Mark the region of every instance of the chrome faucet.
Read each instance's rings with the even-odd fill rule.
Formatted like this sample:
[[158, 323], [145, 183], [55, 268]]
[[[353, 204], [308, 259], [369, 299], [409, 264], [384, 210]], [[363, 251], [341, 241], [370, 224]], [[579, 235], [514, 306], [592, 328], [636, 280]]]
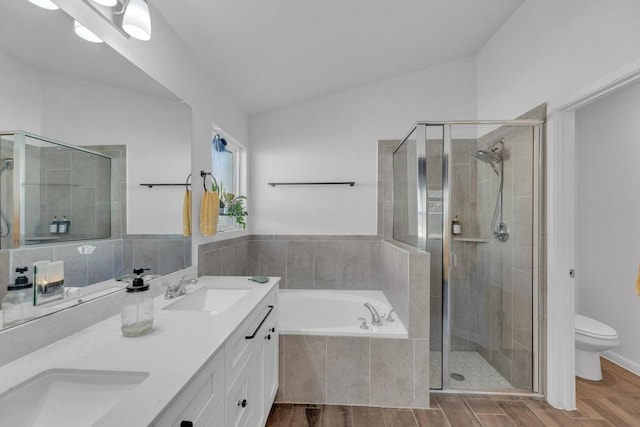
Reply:
[[174, 285], [170, 283], [166, 284], [166, 290], [164, 296], [165, 299], [172, 299], [185, 294], [186, 292], [186, 286], [190, 284], [194, 284], [199, 283], [197, 279], [187, 279], [187, 275], [181, 277], [177, 284]]
[[375, 326], [381, 326], [382, 324], [382, 319], [381, 317], [375, 308], [369, 303], [364, 303], [364, 306], [371, 312], [372, 318], [371, 324]]

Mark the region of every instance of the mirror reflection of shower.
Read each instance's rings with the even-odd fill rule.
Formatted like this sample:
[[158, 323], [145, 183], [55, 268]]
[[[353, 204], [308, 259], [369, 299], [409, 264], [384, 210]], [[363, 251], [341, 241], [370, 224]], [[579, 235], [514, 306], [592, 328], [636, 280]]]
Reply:
[[[10, 223], [6, 219], [5, 213], [2, 209], [2, 206], [0, 206], [0, 237], [5, 237], [9, 235], [11, 231]], [[0, 157], [0, 178], [5, 170], [13, 170], [13, 165], [14, 159], [6, 157]]]
[[494, 237], [501, 242], [506, 242], [509, 238], [509, 230], [503, 219], [503, 194], [504, 172], [504, 164], [502, 155], [504, 147], [504, 137], [491, 145], [486, 149], [479, 150], [473, 155], [477, 160], [490, 165], [498, 177], [499, 181], [496, 202], [490, 227]]

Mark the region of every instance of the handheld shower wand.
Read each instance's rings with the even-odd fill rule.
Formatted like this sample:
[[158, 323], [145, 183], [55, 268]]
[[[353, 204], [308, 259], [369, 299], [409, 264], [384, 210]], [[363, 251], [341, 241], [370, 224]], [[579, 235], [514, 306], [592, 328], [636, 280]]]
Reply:
[[504, 174], [504, 163], [502, 153], [504, 146], [504, 137], [494, 143], [485, 150], [479, 150], [472, 155], [479, 160], [490, 165], [499, 178], [497, 198], [491, 223], [491, 228], [494, 238], [502, 242], [506, 242], [509, 238], [509, 230], [503, 219], [503, 196]]

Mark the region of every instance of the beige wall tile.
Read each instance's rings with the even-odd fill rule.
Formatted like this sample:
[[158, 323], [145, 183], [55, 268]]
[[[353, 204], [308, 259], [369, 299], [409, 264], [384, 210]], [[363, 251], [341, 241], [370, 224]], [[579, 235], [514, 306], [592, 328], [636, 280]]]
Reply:
[[312, 289], [314, 278], [314, 245], [313, 241], [287, 241], [287, 264], [286, 268], [287, 280], [287, 285], [289, 289]]
[[410, 338], [421, 338], [425, 339], [429, 337], [430, 325], [429, 315], [430, 311], [430, 254], [425, 252], [411, 253], [409, 257], [409, 324], [408, 326]]
[[326, 402], [326, 338], [319, 336], [287, 335], [284, 338], [284, 402], [295, 402], [322, 403]]
[[384, 406], [409, 407], [413, 404], [414, 384], [413, 357], [413, 340], [375, 339], [371, 339], [371, 383], [370, 404]]
[[429, 367], [430, 361], [429, 340], [416, 339], [414, 342], [414, 376], [415, 380], [414, 387], [414, 406], [416, 407], [429, 408], [430, 392], [429, 388], [430, 384], [430, 371]]
[[327, 337], [327, 402], [343, 404], [369, 404], [370, 376], [369, 368], [370, 362], [369, 352], [370, 338], [350, 337]]
[[314, 289], [342, 289], [342, 241], [316, 241], [314, 244]]

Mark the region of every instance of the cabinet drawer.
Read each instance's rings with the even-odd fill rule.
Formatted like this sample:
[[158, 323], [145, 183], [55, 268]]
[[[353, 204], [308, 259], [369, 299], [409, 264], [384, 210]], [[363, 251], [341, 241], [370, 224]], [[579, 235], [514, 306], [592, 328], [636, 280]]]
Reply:
[[196, 377], [182, 392], [166, 411], [159, 421], [154, 425], [163, 426], [179, 426], [183, 421], [192, 422], [194, 427], [198, 427], [207, 425], [202, 420], [223, 401], [224, 395], [225, 374], [224, 371], [224, 351], [218, 351], [212, 360], [198, 373]]
[[260, 331], [266, 324], [271, 322], [277, 315], [275, 311], [276, 294], [273, 290], [263, 300], [256, 309], [252, 315], [247, 318], [230, 338], [225, 345], [226, 358], [227, 391], [234, 382], [235, 382], [243, 367], [247, 362], [257, 345], [262, 345]]

